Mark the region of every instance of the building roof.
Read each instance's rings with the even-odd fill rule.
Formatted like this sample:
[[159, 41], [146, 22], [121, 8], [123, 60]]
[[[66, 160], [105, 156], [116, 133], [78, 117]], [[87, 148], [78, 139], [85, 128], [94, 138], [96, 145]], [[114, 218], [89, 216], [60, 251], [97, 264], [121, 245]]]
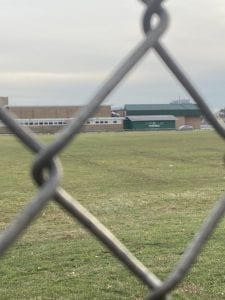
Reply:
[[132, 105], [128, 104], [124, 106], [126, 110], [197, 110], [195, 109], [199, 110], [198, 106], [195, 104], [130, 104]]
[[127, 116], [127, 120], [128, 119], [131, 121], [169, 121], [174, 120], [175, 122], [176, 118], [174, 116], [170, 115], [148, 115], [140, 116], [134, 115], [136, 116]]
[[202, 115], [200, 110], [196, 104], [136, 104], [128, 105], [130, 104], [126, 105], [125, 106], [125, 110], [127, 115], [152, 115], [150, 114], [157, 115], [162, 115], [189, 116], [198, 116]]

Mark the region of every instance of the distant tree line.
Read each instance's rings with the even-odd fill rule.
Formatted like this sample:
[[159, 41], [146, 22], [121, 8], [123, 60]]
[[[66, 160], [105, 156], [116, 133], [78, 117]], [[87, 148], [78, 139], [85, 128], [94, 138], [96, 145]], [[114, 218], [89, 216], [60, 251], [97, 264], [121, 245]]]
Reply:
[[225, 107], [221, 109], [219, 111], [219, 117], [225, 121]]

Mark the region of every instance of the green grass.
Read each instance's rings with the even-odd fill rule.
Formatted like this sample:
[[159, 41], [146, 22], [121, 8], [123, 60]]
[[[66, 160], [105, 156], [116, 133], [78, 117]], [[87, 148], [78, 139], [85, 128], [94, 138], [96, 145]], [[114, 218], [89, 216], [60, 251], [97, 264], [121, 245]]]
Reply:
[[[64, 170], [62, 186], [94, 214], [104, 224], [153, 272], [163, 280], [175, 266], [186, 246], [199, 228], [217, 199], [224, 191], [225, 170], [223, 160], [225, 145], [214, 132], [152, 132], [85, 134], [80, 135], [60, 156]], [[50, 203], [40, 216], [0, 261], [0, 299], [139, 299], [143, 299], [148, 292], [147, 288], [128, 271], [104, 247], [78, 223], [72, 219], [54, 203]], [[37, 189], [30, 176], [30, 169], [34, 156], [12, 136], [0, 136], [0, 159], [1, 163], [0, 174], [0, 225], [3, 230], [7, 225], [31, 198]], [[222, 221], [189, 274], [173, 294], [174, 299], [225, 299], [225, 222]], [[53, 136], [39, 136], [46, 144], [52, 140]]]

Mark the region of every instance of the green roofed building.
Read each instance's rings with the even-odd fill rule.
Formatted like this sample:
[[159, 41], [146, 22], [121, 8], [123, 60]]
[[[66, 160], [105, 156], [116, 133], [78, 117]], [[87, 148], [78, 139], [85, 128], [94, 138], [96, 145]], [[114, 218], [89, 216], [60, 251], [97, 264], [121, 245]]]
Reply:
[[131, 130], [175, 130], [176, 128], [176, 117], [170, 115], [166, 116], [166, 115], [149, 116], [145, 115], [147, 116], [127, 116], [125, 120], [124, 121], [124, 129]]
[[201, 112], [197, 105], [189, 103], [190, 104], [139, 104], [125, 105], [124, 110], [125, 117], [132, 116], [172, 116], [176, 117], [176, 128], [177, 128], [182, 125], [191, 125], [194, 129], [198, 129], [200, 128], [201, 118]]

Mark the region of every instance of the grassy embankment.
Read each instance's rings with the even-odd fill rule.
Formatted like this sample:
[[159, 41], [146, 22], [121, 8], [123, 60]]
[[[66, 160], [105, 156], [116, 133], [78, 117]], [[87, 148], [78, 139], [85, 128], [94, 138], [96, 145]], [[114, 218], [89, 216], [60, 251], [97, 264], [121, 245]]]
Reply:
[[[145, 132], [135, 133], [83, 134], [60, 155], [64, 169], [63, 186], [96, 216], [151, 270], [163, 279], [173, 268], [187, 244], [192, 238], [218, 197], [225, 190], [224, 186], [225, 172], [223, 163], [224, 143], [212, 132]], [[133, 276], [100, 244], [76, 222], [54, 204], [50, 203], [38, 220], [31, 226], [23, 237], [7, 253], [0, 261], [0, 299], [143, 299], [148, 290]], [[0, 159], [1, 163], [0, 174], [0, 223], [2, 229], [35, 193], [36, 188], [29, 176], [30, 165], [34, 157], [11, 136], [0, 136]], [[193, 269], [174, 293], [174, 299], [225, 299], [225, 237], [225, 222], [222, 221]], [[41, 137], [46, 142], [50, 141], [51, 136]]]

